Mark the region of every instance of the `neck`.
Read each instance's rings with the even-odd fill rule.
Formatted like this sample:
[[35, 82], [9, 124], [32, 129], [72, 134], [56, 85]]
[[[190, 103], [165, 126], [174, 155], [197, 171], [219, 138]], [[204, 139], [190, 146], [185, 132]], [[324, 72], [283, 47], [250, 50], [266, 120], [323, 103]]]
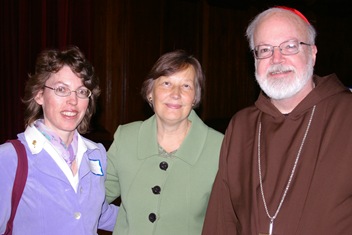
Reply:
[[70, 145], [73, 139], [74, 133], [74, 131], [68, 133], [66, 132], [58, 133], [59, 136], [67, 148]]
[[77, 163], [76, 159], [72, 162], [71, 169], [73, 176], [75, 176], [76, 175], [78, 170], [77, 167]]
[[182, 143], [188, 132], [191, 124], [189, 120], [185, 120], [185, 121], [175, 126], [167, 126], [162, 124], [158, 124], [157, 127], [157, 136], [159, 145], [165, 150], [165, 151], [170, 152], [174, 151], [178, 149]]

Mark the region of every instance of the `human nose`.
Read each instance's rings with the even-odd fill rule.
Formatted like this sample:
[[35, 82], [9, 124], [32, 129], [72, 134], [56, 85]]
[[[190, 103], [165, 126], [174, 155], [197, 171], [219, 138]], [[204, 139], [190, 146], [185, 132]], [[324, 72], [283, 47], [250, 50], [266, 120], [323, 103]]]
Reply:
[[67, 102], [72, 105], [76, 105], [78, 101], [78, 96], [77, 98], [76, 92], [72, 91], [71, 90], [70, 96], [69, 94]]
[[179, 98], [181, 93], [181, 90], [179, 86], [175, 86], [172, 90], [172, 97], [177, 98]]
[[273, 53], [272, 58], [272, 63], [277, 64], [277, 63], [281, 63], [282, 62], [284, 58], [281, 52], [281, 48], [276, 46], [271, 50], [273, 50], [272, 53]]

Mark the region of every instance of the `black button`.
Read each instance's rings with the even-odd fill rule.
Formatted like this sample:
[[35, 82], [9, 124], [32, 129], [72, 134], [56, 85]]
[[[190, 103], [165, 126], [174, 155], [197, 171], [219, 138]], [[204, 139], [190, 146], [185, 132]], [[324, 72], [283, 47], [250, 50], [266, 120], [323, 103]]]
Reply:
[[156, 219], [156, 215], [154, 213], [150, 213], [149, 216], [149, 220], [153, 223], [154, 223]]
[[152, 192], [155, 194], [160, 194], [161, 188], [159, 186], [155, 186], [152, 188]]
[[160, 169], [165, 170], [165, 172], [168, 167], [168, 163], [164, 161], [159, 164]]

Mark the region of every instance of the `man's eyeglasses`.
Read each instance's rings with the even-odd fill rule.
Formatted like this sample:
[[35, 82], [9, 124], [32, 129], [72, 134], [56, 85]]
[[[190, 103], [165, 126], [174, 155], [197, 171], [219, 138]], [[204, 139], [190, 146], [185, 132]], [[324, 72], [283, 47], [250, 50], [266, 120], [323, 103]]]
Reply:
[[83, 99], [89, 98], [91, 96], [92, 92], [88, 89], [83, 87], [78, 89], [74, 91], [72, 91], [68, 88], [64, 86], [59, 86], [55, 88], [54, 88], [44, 85], [45, 88], [48, 88], [54, 91], [55, 94], [61, 97], [66, 97], [70, 95], [72, 93], [70, 92], [75, 92], [77, 97]]
[[259, 45], [255, 47], [253, 51], [256, 58], [259, 59], [263, 59], [271, 57], [273, 55], [275, 47], [278, 47], [281, 54], [284, 55], [293, 55], [298, 53], [299, 51], [299, 46], [302, 45], [310, 46], [312, 45], [307, 43], [296, 41], [298, 40], [289, 40], [284, 42], [283, 42], [278, 46], [274, 46], [267, 44]]

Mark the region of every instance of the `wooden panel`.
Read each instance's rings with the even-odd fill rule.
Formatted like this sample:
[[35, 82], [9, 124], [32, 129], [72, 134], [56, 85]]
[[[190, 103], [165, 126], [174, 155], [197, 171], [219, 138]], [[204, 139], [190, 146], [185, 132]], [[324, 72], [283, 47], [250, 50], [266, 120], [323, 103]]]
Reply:
[[95, 118], [96, 131], [89, 137], [108, 143], [112, 140], [112, 136], [118, 125], [137, 120], [144, 120], [152, 114], [150, 107], [141, 99], [140, 90], [143, 81], [150, 68], [159, 56], [165, 52], [175, 49], [184, 49], [195, 55], [201, 61], [207, 77], [206, 92], [201, 106], [197, 111], [203, 119], [216, 124], [217, 119], [228, 119], [238, 109], [252, 102], [255, 96], [253, 87], [255, 83], [253, 79], [248, 77], [249, 69], [248, 60], [251, 56], [248, 51], [248, 47], [244, 37], [239, 37], [238, 34], [243, 35], [243, 24], [248, 22], [242, 11], [211, 6], [204, 1], [183, 1], [177, 0], [169, 1], [163, 0], [147, 2], [135, 0], [124, 2], [109, 0], [95, 5], [95, 29], [94, 64], [101, 79], [102, 94], [99, 105], [100, 109]]
[[[109, 142], [118, 125], [137, 120], [144, 120], [153, 114], [149, 107], [142, 99], [140, 95], [140, 89], [143, 81], [149, 70], [158, 57], [165, 52], [180, 48], [188, 51], [196, 56], [200, 61], [205, 71], [206, 77], [206, 92], [200, 108], [196, 110], [204, 120], [212, 126], [222, 131], [233, 114], [244, 107], [253, 104], [260, 92], [254, 76], [254, 62], [245, 37], [245, 30], [250, 20], [260, 11], [269, 6], [259, 1], [249, 4], [235, 4], [227, 0], [162, 0], [144, 1], [140, 0], [122, 1], [107, 0], [102, 2], [97, 1], [95, 7], [94, 42], [94, 63], [101, 78], [102, 94], [99, 105], [100, 109], [95, 121], [98, 132], [93, 134], [92, 138]], [[325, 11], [319, 10], [314, 4], [310, 7], [305, 6], [302, 0], [299, 8], [313, 20], [321, 34], [330, 30], [334, 29], [334, 33], [327, 39], [318, 37], [318, 45], [324, 46], [325, 53], [319, 51], [316, 70], [323, 75], [332, 70], [338, 72], [345, 84], [351, 84], [350, 79], [346, 77], [348, 67], [336, 62], [338, 57], [345, 55], [344, 59], [348, 61], [350, 49], [331, 46], [331, 41], [338, 42], [336, 35], [352, 21], [348, 15], [330, 14], [328, 18]], [[341, 37], [350, 38], [351, 33], [346, 31]], [[333, 27], [336, 21], [340, 22], [339, 27]]]
[[125, 1], [105, 0], [107, 1], [94, 1], [94, 45], [92, 45], [94, 52], [93, 64], [100, 78], [100, 84], [102, 92], [99, 100], [97, 113], [94, 117], [92, 126], [94, 127], [93, 131], [87, 137], [102, 143], [107, 147], [109, 147], [114, 132], [118, 124], [123, 122], [125, 115], [124, 109], [125, 105], [124, 94], [126, 89], [125, 85], [126, 73], [126, 58], [128, 49], [125, 45], [126, 39], [126, 6]]
[[141, 86], [146, 76], [154, 62], [160, 55], [160, 50], [162, 30], [160, 26], [163, 22], [162, 18], [163, 8], [163, 1], [156, 0], [152, 1], [128, 1], [126, 29], [126, 40], [125, 44], [126, 48], [126, 60], [124, 61], [126, 70], [125, 79], [125, 94], [124, 101], [125, 105], [124, 109], [125, 115], [122, 123], [145, 119], [151, 115], [152, 113], [150, 108], [142, 98], [140, 94]]
[[203, 45], [204, 50], [203, 59], [203, 64], [206, 70], [207, 80], [207, 86], [206, 95], [203, 103], [204, 105], [203, 115], [204, 119], [228, 118], [232, 116], [234, 112], [247, 105], [253, 102], [255, 98], [255, 81], [252, 75], [252, 70], [251, 55], [249, 51], [247, 42], [244, 35], [244, 29], [243, 25], [247, 23], [248, 19], [242, 10], [231, 9], [205, 6], [204, 13], [207, 19], [206, 24], [203, 25], [207, 40]]

